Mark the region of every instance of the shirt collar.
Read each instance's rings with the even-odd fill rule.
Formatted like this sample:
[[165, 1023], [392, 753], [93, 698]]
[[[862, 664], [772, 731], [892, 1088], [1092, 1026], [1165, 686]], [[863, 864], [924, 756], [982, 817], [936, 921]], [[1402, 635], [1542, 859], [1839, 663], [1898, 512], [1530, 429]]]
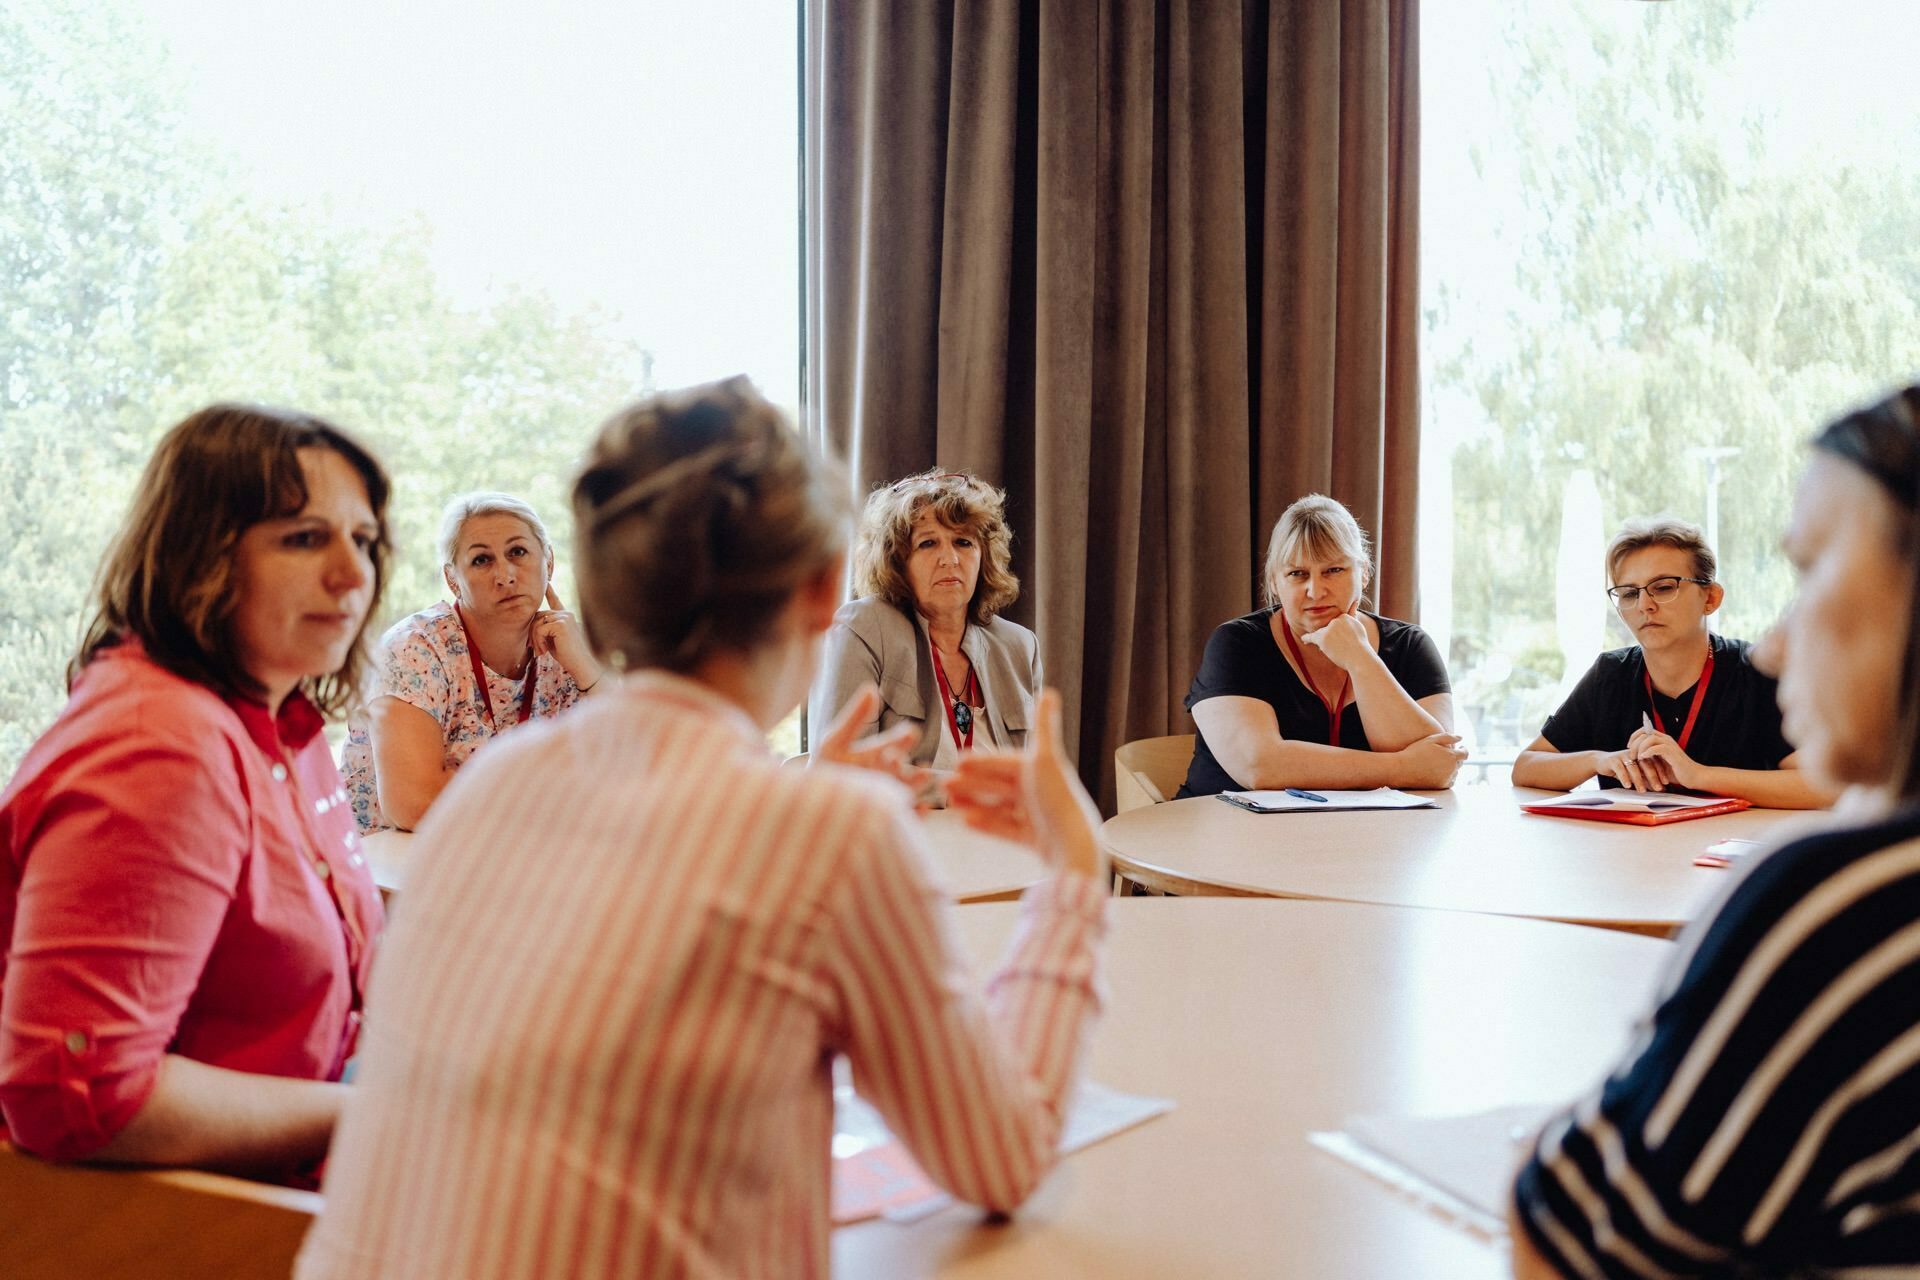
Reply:
[[649, 668], [620, 677], [624, 690], [628, 695], [671, 702], [720, 723], [741, 740], [762, 751], [769, 750], [764, 731], [745, 710], [706, 684], [688, 677], [657, 668]]
[[[264, 703], [244, 693], [214, 689], [214, 693], [234, 711], [254, 742], [270, 755], [276, 755], [282, 746], [297, 752], [304, 749], [324, 727], [324, 717], [303, 692], [296, 690], [284, 699], [278, 716], [270, 716]], [[100, 653], [100, 659], [130, 659], [154, 665], [140, 638], [128, 635]], [[188, 681], [204, 688], [209, 687], [196, 681]]]
[[324, 717], [302, 691], [295, 690], [284, 699], [277, 715], [270, 715], [264, 703], [243, 694], [223, 694], [223, 699], [237, 714], [252, 740], [265, 752], [276, 756], [282, 746], [296, 753], [304, 749], [324, 727]]

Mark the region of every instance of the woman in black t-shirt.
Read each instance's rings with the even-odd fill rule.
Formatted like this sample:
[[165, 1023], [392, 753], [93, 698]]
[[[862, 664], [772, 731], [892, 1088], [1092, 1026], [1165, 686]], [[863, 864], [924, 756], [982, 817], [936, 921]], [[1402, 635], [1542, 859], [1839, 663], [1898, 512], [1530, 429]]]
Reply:
[[1830, 804], [1832, 796], [1798, 771], [1793, 746], [1783, 737], [1774, 681], [1754, 668], [1746, 642], [1713, 635], [1706, 620], [1721, 604], [1725, 589], [1715, 581], [1716, 559], [1698, 526], [1664, 518], [1629, 523], [1608, 547], [1609, 594], [1638, 645], [1603, 653], [1514, 764], [1514, 784], [1566, 791], [1597, 775], [1602, 787], [1691, 791], [1742, 798], [1770, 808], [1814, 808]]
[[1420, 627], [1360, 611], [1371, 568], [1366, 537], [1344, 505], [1313, 494], [1289, 506], [1273, 530], [1265, 568], [1268, 608], [1220, 625], [1211, 637], [1186, 702], [1199, 730], [1193, 760], [1180, 796], [1209, 795], [1231, 789], [1411, 787], [1429, 789], [1448, 788], [1465, 755], [1453, 733], [1450, 684], [1437, 648]]
[[1846, 816], [1750, 860], [1721, 903], [1673, 943], [1670, 969], [1622, 1061], [1576, 1103], [1546, 1124], [1519, 1176], [1511, 1203], [1514, 1274], [1524, 1280], [1725, 1276], [1914, 1276], [1920, 1268], [1920, 981], [1920, 481], [1920, 385], [1827, 426], [1801, 481], [1784, 547], [1799, 580], [1794, 605], [1756, 649], [1763, 666], [1776, 671], [1785, 731], [1824, 786], [1850, 788]]

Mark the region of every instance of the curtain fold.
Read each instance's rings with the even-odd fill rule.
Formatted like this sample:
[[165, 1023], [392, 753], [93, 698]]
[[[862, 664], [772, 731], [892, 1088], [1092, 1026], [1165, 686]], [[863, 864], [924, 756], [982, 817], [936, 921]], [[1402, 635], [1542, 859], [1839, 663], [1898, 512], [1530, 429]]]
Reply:
[[1110, 807], [1113, 749], [1123, 740], [1192, 729], [1181, 703], [1211, 628], [1254, 607], [1266, 535], [1282, 507], [1308, 491], [1332, 492], [1377, 536], [1383, 610], [1412, 617], [1417, 448], [1417, 0], [1302, 0], [1241, 3], [1010, 0], [901, 6], [869, 0], [806, 0], [807, 429], [848, 464], [857, 494], [929, 465], [970, 469], [1007, 488], [1023, 597], [1010, 614], [1038, 631], [1051, 682], [1062, 689], [1083, 775]]

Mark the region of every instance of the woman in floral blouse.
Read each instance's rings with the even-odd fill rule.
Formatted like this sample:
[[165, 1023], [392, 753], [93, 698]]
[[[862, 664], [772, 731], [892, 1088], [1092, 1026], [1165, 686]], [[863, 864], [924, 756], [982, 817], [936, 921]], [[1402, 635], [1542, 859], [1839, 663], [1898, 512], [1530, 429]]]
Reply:
[[396, 623], [382, 638], [366, 707], [354, 717], [344, 760], [349, 795], [360, 830], [413, 829], [461, 764], [492, 737], [519, 722], [560, 713], [597, 685], [603, 673], [574, 614], [563, 609], [550, 581], [555, 559], [545, 526], [527, 502], [503, 493], [481, 492], [454, 497], [443, 516], [439, 550], [452, 601], [437, 603]]

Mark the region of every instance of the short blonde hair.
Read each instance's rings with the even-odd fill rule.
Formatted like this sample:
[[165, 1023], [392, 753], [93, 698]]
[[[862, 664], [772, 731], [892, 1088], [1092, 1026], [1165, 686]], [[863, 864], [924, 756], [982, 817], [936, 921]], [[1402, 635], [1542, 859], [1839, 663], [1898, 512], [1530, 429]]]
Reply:
[[1358, 571], [1363, 598], [1372, 583], [1372, 569], [1369, 538], [1344, 504], [1324, 495], [1312, 494], [1295, 501], [1281, 515], [1271, 534], [1263, 575], [1265, 602], [1272, 607], [1281, 603], [1277, 583], [1284, 566], [1307, 559], [1330, 561], [1343, 558]]
[[550, 537], [543, 522], [531, 506], [520, 498], [498, 491], [476, 491], [457, 495], [449, 501], [443, 511], [438, 541], [438, 547], [442, 566], [453, 566], [460, 536], [466, 523], [473, 518], [490, 515], [504, 515], [519, 519], [526, 524], [539, 544], [545, 558], [551, 562], [553, 553]]
[[914, 522], [928, 512], [950, 529], [970, 532], [982, 545], [980, 576], [969, 609], [969, 620], [981, 626], [1019, 598], [1019, 581], [1011, 570], [1011, 532], [1005, 521], [1005, 493], [970, 474], [929, 470], [873, 491], [864, 506], [854, 558], [855, 594], [879, 597], [911, 613], [917, 604], [905, 572]]
[[1694, 562], [1694, 576], [1713, 583], [1717, 568], [1716, 557], [1699, 526], [1670, 515], [1628, 521], [1609, 544], [1606, 553], [1606, 564], [1609, 584], [1616, 582], [1620, 564], [1635, 552], [1655, 546], [1666, 546], [1688, 553]]

